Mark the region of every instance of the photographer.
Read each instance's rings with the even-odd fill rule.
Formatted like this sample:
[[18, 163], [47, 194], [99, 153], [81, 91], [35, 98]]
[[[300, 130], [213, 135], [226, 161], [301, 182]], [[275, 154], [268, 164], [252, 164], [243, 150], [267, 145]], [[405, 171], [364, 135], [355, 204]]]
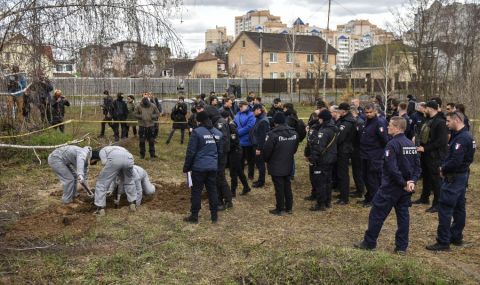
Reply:
[[[62, 90], [56, 90], [54, 94], [54, 96], [52, 106], [52, 125], [55, 125], [63, 122], [65, 113], [65, 106], [70, 106], [70, 102], [63, 97], [61, 91]], [[64, 130], [64, 125], [60, 125], [58, 128], [63, 134]]]
[[186, 117], [187, 113], [187, 106], [184, 102], [184, 97], [182, 96], [180, 97], [179, 97], [178, 101], [172, 110], [171, 114], [171, 118], [173, 122], [172, 129], [170, 133], [166, 142], [166, 144], [169, 144], [175, 132], [175, 130], [179, 129], [181, 133], [181, 144], [185, 143], [184, 142], [185, 130], [187, 127], [187, 121]]

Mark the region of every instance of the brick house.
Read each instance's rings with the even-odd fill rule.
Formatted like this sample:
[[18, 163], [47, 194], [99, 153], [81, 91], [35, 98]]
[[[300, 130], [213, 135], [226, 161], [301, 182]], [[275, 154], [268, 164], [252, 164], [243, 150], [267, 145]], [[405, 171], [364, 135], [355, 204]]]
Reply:
[[[323, 77], [323, 72], [325, 64], [324, 55], [326, 42], [321, 38], [317, 36], [305, 35], [278, 34], [270, 33], [242, 32], [234, 41], [228, 52], [228, 69], [230, 76], [234, 77], [249, 78], [260, 78], [261, 70], [261, 62], [263, 57], [263, 71], [262, 78], [266, 79], [271, 78], [312, 78]], [[327, 74], [329, 78], [335, 78], [335, 67], [337, 50], [328, 44]], [[260, 57], [260, 45], [261, 41], [263, 46], [262, 57]]]

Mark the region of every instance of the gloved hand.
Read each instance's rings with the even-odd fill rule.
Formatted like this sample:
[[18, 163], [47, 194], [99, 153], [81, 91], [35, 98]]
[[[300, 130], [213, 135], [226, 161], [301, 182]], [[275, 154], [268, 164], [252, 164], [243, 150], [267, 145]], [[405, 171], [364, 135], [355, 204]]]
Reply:
[[183, 173], [188, 173], [189, 171], [190, 170], [186, 167], [183, 168]]
[[87, 181], [85, 181], [85, 177], [83, 175], [79, 174], [77, 178], [78, 178], [79, 183], [83, 184]]

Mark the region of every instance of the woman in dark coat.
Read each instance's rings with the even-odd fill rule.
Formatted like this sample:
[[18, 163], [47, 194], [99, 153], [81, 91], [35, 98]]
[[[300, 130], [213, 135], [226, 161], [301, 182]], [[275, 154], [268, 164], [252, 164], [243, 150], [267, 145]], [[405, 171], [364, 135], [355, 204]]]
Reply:
[[186, 117], [187, 113], [188, 112], [186, 103], [184, 103], [184, 97], [179, 97], [178, 101], [172, 110], [171, 114], [171, 118], [173, 122], [172, 129], [170, 133], [166, 142], [166, 144], [169, 144], [175, 132], [175, 130], [179, 129], [181, 133], [181, 144], [185, 143], [184, 142], [185, 129], [189, 126], [187, 126], [187, 121]]

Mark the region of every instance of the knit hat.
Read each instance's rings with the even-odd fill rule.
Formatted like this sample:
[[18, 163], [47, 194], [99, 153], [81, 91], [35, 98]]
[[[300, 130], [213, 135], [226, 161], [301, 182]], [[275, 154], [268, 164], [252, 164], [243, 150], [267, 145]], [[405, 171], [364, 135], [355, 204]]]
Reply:
[[348, 103], [342, 102], [344, 103], [341, 103], [338, 107], [339, 111], [340, 110], [350, 111], [350, 105]]
[[196, 118], [197, 121], [201, 123], [203, 123], [209, 119], [209, 118], [208, 114], [204, 111], [197, 113]]
[[330, 111], [329, 111], [325, 109], [323, 110], [319, 113], [318, 118], [323, 120], [324, 121], [328, 121], [332, 119], [332, 115], [331, 115]]
[[273, 116], [273, 120], [274, 124], [279, 124], [277, 125], [285, 124], [286, 120], [286, 118], [283, 112], [278, 112]]
[[426, 103], [426, 107], [429, 107], [435, 110], [439, 109], [438, 108], [438, 103], [436, 101], [432, 100], [431, 100]]

